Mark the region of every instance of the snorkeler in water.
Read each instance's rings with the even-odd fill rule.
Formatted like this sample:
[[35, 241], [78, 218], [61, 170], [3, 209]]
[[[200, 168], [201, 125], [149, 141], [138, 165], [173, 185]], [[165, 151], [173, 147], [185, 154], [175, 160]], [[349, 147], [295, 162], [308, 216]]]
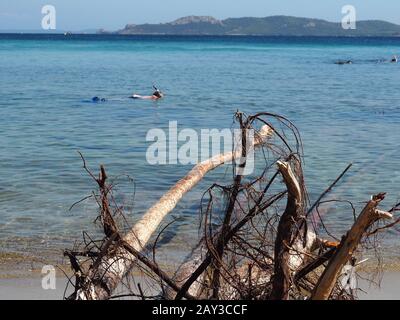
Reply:
[[340, 61], [336, 61], [335, 64], [342, 65], [346, 64], [350, 64], [354, 63], [350, 60], [338, 60]]
[[394, 55], [391, 60], [392, 63], [397, 63], [398, 61], [398, 57], [395, 55]]
[[154, 86], [153, 85], [154, 90], [155, 90], [152, 95], [148, 96], [138, 95], [139, 94], [134, 94], [129, 98], [136, 99], [141, 99], [152, 100], [156, 100], [160, 99], [164, 97], [164, 95], [161, 90], [160, 90]]
[[92, 102], [104, 102], [107, 100], [104, 98], [100, 98], [96, 96], [92, 98]]

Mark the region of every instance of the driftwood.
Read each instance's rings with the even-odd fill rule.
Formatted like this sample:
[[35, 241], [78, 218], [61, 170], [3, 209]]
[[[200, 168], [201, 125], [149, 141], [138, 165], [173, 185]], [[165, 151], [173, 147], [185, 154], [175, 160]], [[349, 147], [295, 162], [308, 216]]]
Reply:
[[[211, 158], [198, 164], [183, 178], [176, 183], [156, 204], [152, 206], [123, 238], [123, 242], [127, 244], [136, 251], [141, 251], [145, 246], [160, 224], [166, 215], [172, 211], [183, 196], [190, 190], [209, 172], [225, 163], [234, 161], [242, 156], [242, 148], [234, 151], [218, 155]], [[85, 286], [75, 293], [75, 297], [82, 300], [91, 299], [107, 299], [115, 289], [123, 278], [131, 269], [136, 258], [122, 246], [109, 256], [103, 257], [102, 263], [91, 270], [88, 277], [85, 280]], [[273, 130], [265, 124], [254, 138], [252, 148], [262, 145], [268, 137], [272, 134]]]
[[[278, 240], [282, 247], [275, 249], [278, 251], [282, 250], [285, 257], [280, 264], [277, 263], [276, 267], [280, 273], [282, 269], [287, 268], [281, 273], [286, 272], [288, 278], [291, 277], [291, 273], [299, 268], [305, 258], [304, 253], [314, 251], [323, 242], [312, 231], [308, 231], [306, 237], [305, 241], [295, 241], [294, 250], [288, 249], [288, 246], [283, 245], [284, 241], [282, 234], [290, 229], [281, 223], [281, 234], [278, 235]], [[294, 221], [291, 216], [292, 213], [300, 212], [303, 205], [304, 197], [304, 192], [301, 188], [297, 178], [293, 172], [289, 162], [277, 161], [279, 173], [283, 176], [288, 189], [288, 205], [286, 211], [288, 220]], [[207, 262], [211, 263], [211, 257], [202, 262], [201, 257], [205, 257], [207, 252], [204, 246], [199, 245], [188, 259], [179, 269], [175, 277], [176, 283], [182, 283], [191, 276], [196, 277], [196, 270], [201, 267], [201, 263]], [[187, 289], [191, 294], [201, 296], [202, 291], [201, 283], [205, 279], [199, 278]], [[286, 283], [284, 275], [282, 278], [274, 277], [274, 285], [282, 287], [286, 286], [286, 290], [281, 291], [282, 296], [284, 291], [287, 295], [288, 280]], [[261, 282], [269, 282], [272, 273], [263, 274], [261, 278]], [[173, 291], [169, 291], [169, 298], [176, 298]], [[238, 231], [240, 227], [236, 227], [230, 234]], [[289, 208], [298, 208], [298, 210], [291, 211]], [[295, 157], [293, 157], [295, 163], [299, 160]], [[254, 268], [253, 271], [260, 271], [260, 269]], [[225, 241], [229, 241], [230, 237], [226, 237]], [[291, 240], [289, 235], [287, 241]], [[277, 269], [273, 274], [277, 274]], [[281, 217], [281, 222], [284, 221]], [[242, 273], [244, 268], [242, 266]], [[234, 295], [232, 292], [230, 295]]]
[[[260, 113], [246, 118], [241, 114], [236, 115], [243, 133], [241, 149], [219, 155], [198, 164], [143, 215], [142, 219], [133, 226], [130, 231], [123, 235], [116, 220], [119, 212], [118, 207], [109, 205], [115, 202], [112, 186], [107, 184], [107, 174], [102, 166], [98, 179], [89, 171], [83, 158], [84, 168], [98, 184], [100, 194], [96, 199], [100, 209], [100, 219], [105, 237], [101, 243], [92, 240], [85, 244], [84, 250], [65, 251], [75, 273], [75, 290], [69, 299], [113, 299], [113, 292], [133, 268], [140, 268], [154, 279], [154, 286], [158, 287], [160, 293], [156, 296], [146, 296], [140, 286], [138, 293], [131, 292], [132, 297], [177, 299], [355, 299], [354, 293], [342, 288], [339, 280], [343, 267], [358, 254], [357, 249], [368, 237], [395, 225], [399, 220], [370, 232], [371, 227], [380, 219], [391, 218], [397, 206], [386, 212], [377, 208], [385, 194], [378, 194], [369, 201], [340, 243], [324, 239], [320, 235], [312, 214], [321, 205], [323, 200], [349, 170], [351, 165], [325, 190], [313, 205], [309, 206], [302, 166], [301, 140], [297, 130], [291, 122], [283, 117], [269, 113]], [[227, 186], [214, 184], [206, 192], [201, 208], [201, 220], [202, 232], [197, 245], [173, 276], [162, 270], [157, 263], [146, 255], [145, 248], [163, 220], [176, 206], [179, 201], [209, 172], [225, 163], [238, 159], [245, 160], [250, 148], [260, 147], [266, 159], [265, 168], [255, 177], [245, 178], [239, 169], [233, 172], [233, 183]], [[260, 128], [252, 145], [246, 146], [246, 132], [254, 127], [258, 123]], [[215, 212], [215, 199], [224, 199], [223, 211]], [[321, 219], [319, 227], [326, 228]], [[90, 262], [81, 261], [83, 257]]]
[[[280, 300], [288, 298], [291, 274], [290, 265], [291, 256], [293, 256], [290, 249], [290, 244], [294, 241], [292, 240], [294, 228], [300, 221], [304, 212], [305, 202], [305, 195], [298, 178], [300, 169], [294, 170], [293, 171], [289, 163], [279, 161], [277, 164], [286, 184], [288, 191], [287, 203], [286, 208], [280, 219], [278, 227], [274, 253], [275, 261], [273, 281], [271, 298]], [[295, 168], [299, 166], [299, 161], [295, 158]]]
[[330, 296], [337, 280], [343, 267], [350, 259], [353, 255], [354, 251], [360, 242], [363, 235], [373, 223], [380, 219], [392, 219], [392, 214], [388, 212], [382, 211], [377, 209], [378, 204], [384, 199], [384, 194], [379, 194], [381, 195], [374, 196], [372, 200], [368, 202], [363, 210], [350, 230], [341, 242], [335, 253], [329, 261], [328, 265], [325, 269], [317, 284], [311, 299], [318, 300], [327, 300]]

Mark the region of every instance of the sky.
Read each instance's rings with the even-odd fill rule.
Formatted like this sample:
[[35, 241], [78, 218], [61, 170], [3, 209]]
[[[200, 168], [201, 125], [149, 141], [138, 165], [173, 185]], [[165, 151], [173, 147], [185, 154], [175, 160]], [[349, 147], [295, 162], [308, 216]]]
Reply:
[[110, 31], [123, 28], [128, 22], [135, 24], [169, 22], [183, 16], [192, 15], [209, 15], [221, 20], [230, 17], [241, 17], [245, 16], [262, 17], [273, 15], [288, 15], [313, 18], [319, 18], [337, 22], [341, 21], [343, 15], [341, 11], [344, 5], [352, 5], [356, 8], [357, 20], [376, 19], [384, 20], [400, 24], [400, 0], [394, 0], [310, 0], [45, 0], [0, 0], [0, 30], [40, 30], [43, 16], [41, 10], [44, 5], [53, 5], [56, 10], [57, 29], [61, 30], [74, 31], [103, 28]]

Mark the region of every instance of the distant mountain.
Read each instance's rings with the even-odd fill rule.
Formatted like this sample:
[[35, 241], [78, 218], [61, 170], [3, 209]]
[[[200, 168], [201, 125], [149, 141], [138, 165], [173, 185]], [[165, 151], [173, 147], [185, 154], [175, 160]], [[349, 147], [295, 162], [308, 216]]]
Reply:
[[103, 34], [142, 35], [140, 34], [167, 35], [252, 35], [275, 36], [400, 36], [400, 26], [389, 22], [376, 20], [358, 21], [355, 30], [343, 30], [341, 23], [331, 22], [319, 19], [303, 18], [287, 16], [273, 16], [262, 18], [247, 17], [239, 18], [230, 18], [223, 20], [219, 20], [209, 16], [187, 16], [168, 23], [152, 24], [127, 24], [124, 29], [113, 32], [109, 32], [104, 30], [99, 30], [98, 33]]

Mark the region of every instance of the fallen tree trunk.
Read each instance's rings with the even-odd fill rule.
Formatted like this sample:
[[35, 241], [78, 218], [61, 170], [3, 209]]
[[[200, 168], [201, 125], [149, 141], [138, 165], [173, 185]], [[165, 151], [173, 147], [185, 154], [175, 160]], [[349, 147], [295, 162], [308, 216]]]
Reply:
[[367, 229], [375, 222], [379, 219], [383, 218], [388, 219], [392, 219], [392, 214], [377, 209], [378, 204], [383, 200], [384, 196], [385, 195], [382, 194], [374, 196], [372, 200], [368, 202], [352, 227], [343, 238], [339, 246], [335, 252], [321, 276], [316, 286], [311, 298], [314, 300], [328, 300], [335, 285], [345, 264], [349, 261]]
[[[278, 162], [279, 169], [283, 177], [288, 190], [287, 203], [286, 208], [280, 219], [275, 243], [274, 266], [274, 272], [271, 299], [280, 300], [288, 300], [291, 274], [291, 268], [296, 267], [301, 264], [301, 257], [299, 253], [294, 252], [289, 247], [294, 241], [293, 236], [293, 232], [297, 231], [295, 227], [304, 213], [304, 191], [300, 185], [298, 175], [299, 170], [292, 170], [291, 165], [287, 162]], [[293, 157], [296, 166], [299, 165], [297, 158]], [[295, 266], [291, 266], [291, 259], [295, 264]]]
[[[171, 212], [186, 193], [190, 190], [209, 172], [225, 163], [233, 161], [240, 158], [242, 154], [242, 150], [240, 149], [215, 156], [196, 165], [185, 177], [180, 180], [154, 205], [145, 213], [140, 221], [136, 223], [130, 231], [123, 237], [122, 241], [127, 244], [135, 250], [141, 252], [166, 215]], [[124, 277], [131, 269], [137, 258], [122, 247], [121, 247], [111, 254], [106, 255], [98, 267], [91, 269], [84, 282], [84, 287], [77, 290], [75, 298], [85, 300], [89, 299], [98, 300], [107, 299], [113, 292]], [[264, 125], [254, 138], [253, 143], [249, 148], [253, 148], [263, 144], [267, 138], [273, 134], [273, 129], [266, 125]]]

